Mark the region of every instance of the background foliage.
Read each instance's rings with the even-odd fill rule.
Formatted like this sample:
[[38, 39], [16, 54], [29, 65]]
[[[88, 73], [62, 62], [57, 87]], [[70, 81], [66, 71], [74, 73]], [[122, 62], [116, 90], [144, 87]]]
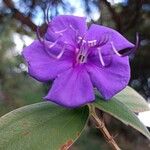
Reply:
[[[46, 10], [50, 5], [49, 15], [50, 19], [59, 14], [76, 14], [76, 12], [80, 13], [82, 10], [88, 18], [89, 23], [93, 22], [111, 27], [117, 30], [129, 39], [130, 41], [135, 42], [135, 36], [136, 32], [140, 32], [141, 44], [135, 56], [130, 56], [132, 76], [131, 78], [130, 85], [148, 100], [150, 99], [150, 51], [149, 53], [150, 45], [150, 34], [149, 30], [150, 22], [150, 5], [148, 0], [126, 0], [121, 3], [112, 5], [106, 0], [57, 0], [0, 0], [0, 115], [2, 115], [13, 109], [29, 104], [42, 101], [41, 96], [42, 98], [48, 89], [48, 85], [43, 85], [28, 76], [25, 65], [20, 54], [21, 49], [17, 51], [16, 43], [20, 42], [20, 44], [27, 45], [24, 37], [29, 36], [35, 38], [36, 25], [40, 25], [40, 31], [43, 36], [47, 26], [45, 22], [46, 18]], [[146, 139], [134, 130], [130, 129], [130, 130], [124, 125], [106, 115], [106, 120], [108, 128], [115, 134], [120, 134], [116, 137], [117, 141], [119, 139], [121, 145], [125, 145], [127, 150], [132, 149], [143, 150], [147, 150], [150, 148]], [[81, 149], [79, 150], [96, 149], [108, 149], [107, 146], [103, 140], [99, 141], [99, 133], [95, 129], [87, 128], [80, 139], [71, 150]], [[79, 6], [77, 7], [74, 5], [76, 2]], [[92, 127], [91, 122], [88, 126]]]

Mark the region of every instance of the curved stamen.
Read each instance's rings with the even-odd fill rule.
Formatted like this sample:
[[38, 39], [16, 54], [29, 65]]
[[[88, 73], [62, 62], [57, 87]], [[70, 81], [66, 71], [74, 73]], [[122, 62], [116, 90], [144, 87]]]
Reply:
[[63, 54], [66, 47], [65, 44], [63, 47], [61, 51], [57, 56], [51, 53], [50, 51], [46, 50], [47, 48], [50, 49], [52, 48], [58, 43], [59, 37], [57, 38], [55, 42], [51, 42], [42, 38], [40, 35], [39, 31], [39, 27], [37, 27], [37, 31], [36, 34], [38, 39], [41, 43], [42, 44], [43, 44], [45, 48], [44, 49], [48, 55], [56, 59], [62, 58], [61, 57]]
[[135, 48], [136, 50], [139, 46], [140, 42], [139, 33], [136, 33], [136, 41]]
[[50, 42], [45, 40], [44, 42], [44, 46], [46, 46], [45, 49], [45, 50], [49, 56], [50, 56], [56, 59], [60, 59], [64, 53], [66, 46], [64, 45], [62, 49], [58, 55], [55, 55], [50, 52], [51, 51], [46, 50], [46, 48], [52, 49], [50, 48], [52, 48], [57, 44], [58, 40], [57, 40], [54, 42]]
[[94, 39], [92, 45], [90, 42], [92, 41], [88, 41], [89, 45], [89, 47], [91, 47], [95, 48], [100, 47], [106, 44], [109, 40], [109, 35], [106, 35], [102, 37], [99, 41], [95, 40]]
[[[123, 56], [126, 56], [131, 54], [132, 53], [133, 53], [138, 49], [140, 41], [139, 40], [139, 35], [140, 34], [136, 33], [136, 40], [135, 47], [133, 47], [133, 48], [128, 50], [127, 48], [127, 52], [123, 53]], [[122, 51], [123, 51], [123, 50], [122, 49]]]
[[62, 49], [58, 55], [55, 57], [58, 59], [60, 59], [64, 53], [66, 46], [64, 45]]
[[98, 52], [100, 61], [103, 67], [107, 66], [106, 65], [103, 59], [102, 53], [101, 52], [101, 48], [99, 47], [97, 48]]
[[77, 31], [70, 23], [69, 27], [75, 32], [77, 32]]
[[49, 11], [51, 7], [51, 6], [50, 2], [49, 2], [46, 13], [46, 20], [48, 24], [50, 21], [50, 20], [49, 17], [50, 19], [49, 15]]
[[64, 32], [68, 29], [66, 28], [58, 31], [54, 31], [54, 33], [58, 34], [63, 35], [63, 31]]
[[109, 38], [108, 34], [107, 36], [106, 34], [105, 37], [104, 35], [98, 43], [98, 46], [102, 46], [108, 42]]
[[82, 43], [80, 42], [84, 39], [80, 36], [79, 35], [77, 43], [80, 44], [78, 43]]
[[110, 43], [112, 47], [112, 49], [116, 55], [117, 55], [121, 57], [124, 56], [118, 52], [114, 45], [112, 41]]
[[82, 47], [85, 42], [86, 44], [86, 41], [84, 40], [86, 33], [84, 33], [82, 37], [80, 36], [77, 37], [78, 41], [77, 40], [78, 47]]
[[63, 29], [58, 31], [54, 31], [54, 33], [63, 35], [63, 32], [67, 31], [70, 27], [77, 35], [77, 33], [78, 31], [70, 24], [69, 26]]
[[41, 43], [43, 40], [43, 39], [40, 34], [39, 27], [40, 26], [37, 26], [36, 33], [37, 38]]
[[116, 49], [112, 41], [110, 42], [113, 50], [117, 55], [121, 57], [130, 55], [130, 54], [135, 52], [136, 48], [137, 50], [139, 46], [139, 35], [140, 34], [136, 33], [136, 43], [134, 47], [132, 48], [128, 48], [118, 51]]
[[53, 47], [57, 44], [58, 40], [58, 38], [55, 42], [51, 42], [46, 40], [43, 40], [44, 45], [46, 45], [49, 49]]

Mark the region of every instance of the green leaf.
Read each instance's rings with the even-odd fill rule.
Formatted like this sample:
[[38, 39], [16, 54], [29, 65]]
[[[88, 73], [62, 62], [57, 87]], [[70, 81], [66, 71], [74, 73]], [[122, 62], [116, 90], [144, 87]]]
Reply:
[[7, 114], [0, 118], [0, 149], [3, 150], [60, 150], [58, 149], [63, 150], [67, 147], [70, 147], [74, 142], [80, 135], [87, 121], [89, 115], [89, 111], [87, 106], [83, 107], [79, 109], [67, 109], [59, 107], [55, 105], [53, 105], [48, 102], [40, 102], [42, 103], [38, 103], [26, 106], [15, 110]]
[[93, 103], [94, 106], [99, 109], [111, 115], [119, 120], [125, 124], [130, 126], [134, 128], [140, 132], [144, 135], [149, 139], [150, 139], [150, 134], [146, 127], [142, 124], [138, 118], [126, 105], [122, 103], [118, 100], [114, 98], [113, 100], [109, 101], [105, 101], [101, 99], [101, 98], [97, 96], [97, 99], [95, 103]]
[[116, 99], [127, 105], [130, 109], [131, 110], [134, 112], [135, 112], [139, 113], [137, 112], [149, 111], [150, 109], [145, 99], [132, 88], [128, 86], [126, 88], [115, 96], [115, 100]]

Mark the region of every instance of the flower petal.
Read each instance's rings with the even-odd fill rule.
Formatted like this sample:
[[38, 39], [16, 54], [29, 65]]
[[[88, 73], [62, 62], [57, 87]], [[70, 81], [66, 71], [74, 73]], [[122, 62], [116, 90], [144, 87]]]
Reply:
[[114, 47], [115, 47], [116, 51], [120, 51], [121, 53], [121, 50], [127, 49], [131, 49], [135, 46], [131, 43], [118, 32], [110, 28], [104, 26], [93, 24], [92, 24], [88, 31], [87, 35], [87, 39], [90, 41], [94, 40], [98, 40], [96, 41], [102, 44], [100, 45], [104, 45], [100, 48], [102, 48], [102, 52], [105, 54], [107, 54], [111, 52], [113, 52], [112, 43]]
[[[93, 60], [93, 62], [87, 64], [87, 71], [88, 71], [92, 81], [93, 85], [98, 89], [100, 93], [105, 99], [109, 99], [126, 87], [129, 81], [130, 77], [130, 68], [129, 63], [128, 56], [124, 57], [118, 57], [117, 55], [113, 55], [111, 59], [111, 61], [110, 65], [106, 67], [102, 67], [99, 60], [99, 62], [98, 63], [98, 59]], [[107, 58], [103, 58], [106, 60], [107, 60]], [[107, 57], [109, 56], [104, 56]]]
[[70, 44], [76, 44], [77, 37], [75, 36], [82, 36], [86, 31], [87, 30], [86, 19], [85, 17], [79, 17], [67, 15], [61, 15], [56, 17], [49, 23], [48, 28], [46, 35], [46, 39], [50, 41], [55, 41], [57, 38], [62, 37], [59, 39], [63, 42], [66, 42]]
[[51, 89], [45, 99], [52, 101], [60, 105], [70, 108], [78, 107], [93, 101], [95, 99], [93, 89], [92, 82], [91, 84], [90, 78], [87, 72], [84, 67], [76, 67], [78, 68], [73, 68], [68, 70], [64, 73], [63, 73], [59, 76], [55, 80], [53, 84]]
[[[71, 58], [73, 58], [68, 56], [63, 57], [60, 59], [55, 59], [49, 56], [48, 53], [46, 53], [44, 46], [38, 41], [34, 41], [33, 43], [25, 48], [24, 49], [22, 54], [28, 64], [29, 72], [30, 75], [36, 79], [44, 82], [53, 79], [60, 73], [68, 69], [72, 66], [72, 62]], [[65, 58], [66, 57], [68, 58]]]

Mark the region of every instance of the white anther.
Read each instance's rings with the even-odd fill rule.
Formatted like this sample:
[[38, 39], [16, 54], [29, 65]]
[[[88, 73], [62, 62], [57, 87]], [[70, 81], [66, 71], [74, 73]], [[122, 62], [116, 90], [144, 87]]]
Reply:
[[100, 47], [96, 49], [98, 49], [99, 58], [102, 65], [102, 66], [106, 66], [103, 59], [101, 52], [101, 48]]
[[80, 36], [79, 35], [78, 39], [82, 40], [82, 37]]
[[80, 36], [79, 35], [77, 43], [79, 44], [82, 40], [82, 37]]
[[112, 48], [116, 55], [120, 56], [121, 58], [122, 56], [117, 50], [114, 45], [112, 41], [110, 42], [112, 47]]
[[97, 44], [97, 40], [91, 40], [93, 41], [88, 41], [88, 46], [91, 47], [96, 45]]
[[84, 43], [86, 43], [86, 40], [81, 41]]
[[97, 40], [93, 40], [94, 47], [97, 43]]

